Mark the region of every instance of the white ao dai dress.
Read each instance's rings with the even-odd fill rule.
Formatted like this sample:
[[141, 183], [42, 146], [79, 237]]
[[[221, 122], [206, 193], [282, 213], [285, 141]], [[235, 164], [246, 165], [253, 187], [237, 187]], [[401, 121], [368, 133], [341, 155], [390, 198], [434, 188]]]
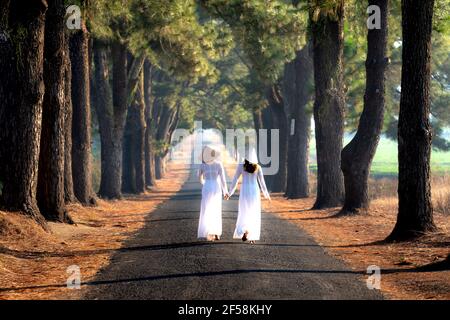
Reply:
[[205, 163], [201, 163], [198, 174], [200, 181], [203, 184], [202, 189], [202, 195], [200, 215], [198, 229], [198, 238], [210, 240], [214, 235], [221, 236], [222, 232], [222, 196], [228, 193], [223, 165], [219, 162], [214, 162], [209, 164]]
[[261, 222], [261, 199], [260, 194], [261, 190], [266, 199], [270, 199], [270, 196], [267, 190], [262, 169], [259, 165], [256, 171], [253, 173], [246, 172], [243, 168], [243, 164], [239, 164], [236, 171], [231, 187], [230, 196], [235, 192], [240, 176], [242, 176], [242, 181], [240, 190], [238, 216], [234, 233], [233, 238], [238, 239], [242, 238], [245, 232], [248, 232], [247, 239], [251, 241], [260, 240]]

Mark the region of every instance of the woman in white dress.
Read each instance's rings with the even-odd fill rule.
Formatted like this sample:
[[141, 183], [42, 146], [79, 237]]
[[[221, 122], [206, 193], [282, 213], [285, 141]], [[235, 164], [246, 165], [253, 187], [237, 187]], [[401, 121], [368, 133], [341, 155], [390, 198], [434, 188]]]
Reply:
[[202, 185], [202, 194], [201, 207], [198, 230], [198, 238], [212, 241], [219, 240], [222, 233], [222, 195], [228, 198], [228, 193], [224, 169], [222, 163], [217, 159], [218, 151], [208, 146], [203, 148], [202, 157], [202, 163], [200, 166], [198, 174], [199, 180]]
[[233, 238], [245, 241], [249, 240], [252, 245], [255, 241], [260, 239], [261, 221], [261, 198], [260, 194], [261, 190], [266, 199], [270, 200], [270, 196], [267, 190], [262, 169], [258, 164], [256, 153], [255, 149], [252, 149], [249, 156], [237, 167], [228, 198], [235, 192], [239, 179], [242, 175], [242, 181], [240, 191], [238, 216]]

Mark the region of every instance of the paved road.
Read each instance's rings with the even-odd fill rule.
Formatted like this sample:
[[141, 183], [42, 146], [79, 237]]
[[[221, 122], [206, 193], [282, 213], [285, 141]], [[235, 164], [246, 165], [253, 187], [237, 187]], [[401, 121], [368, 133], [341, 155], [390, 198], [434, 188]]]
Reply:
[[341, 262], [330, 256], [304, 232], [292, 224], [266, 212], [262, 215], [262, 239], [254, 245], [231, 239], [237, 213], [237, 199], [224, 202], [223, 223], [224, 234], [221, 241], [212, 243], [197, 241], [196, 236], [201, 191], [192, 170], [191, 175], [180, 192], [149, 216], [144, 228], [124, 245], [133, 249], [119, 251], [113, 256], [110, 265], [101, 271], [94, 282], [83, 289], [85, 299], [381, 299], [379, 293], [367, 289], [361, 275], [352, 271]]

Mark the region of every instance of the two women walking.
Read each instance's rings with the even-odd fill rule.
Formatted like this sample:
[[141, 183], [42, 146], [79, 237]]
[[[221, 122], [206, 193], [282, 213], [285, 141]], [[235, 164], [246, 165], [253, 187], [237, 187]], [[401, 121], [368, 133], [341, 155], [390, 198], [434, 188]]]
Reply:
[[261, 166], [259, 166], [256, 151], [252, 149], [242, 163], [238, 164], [229, 193], [227, 187], [224, 168], [222, 164], [218, 159], [218, 152], [210, 147], [204, 147], [202, 154], [202, 163], [199, 170], [199, 178], [202, 185], [202, 197], [198, 233], [198, 238], [212, 241], [219, 240], [222, 233], [222, 196], [227, 200], [233, 195], [236, 190], [239, 180], [242, 176], [242, 181], [240, 191], [238, 216], [234, 233], [233, 238], [253, 242], [260, 239], [261, 221], [261, 199], [260, 192], [262, 192], [265, 198], [271, 200], [265, 184], [264, 177]]

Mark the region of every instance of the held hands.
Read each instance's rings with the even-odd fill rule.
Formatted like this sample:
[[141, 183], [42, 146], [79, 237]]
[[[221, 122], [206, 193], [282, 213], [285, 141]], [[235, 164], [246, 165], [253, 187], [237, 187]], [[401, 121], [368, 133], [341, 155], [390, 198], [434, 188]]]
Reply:
[[[224, 200], [229, 200], [231, 197], [231, 195], [230, 195], [227, 193], [223, 196]], [[270, 194], [266, 199], [270, 202], [271, 202], [271, 199]]]

